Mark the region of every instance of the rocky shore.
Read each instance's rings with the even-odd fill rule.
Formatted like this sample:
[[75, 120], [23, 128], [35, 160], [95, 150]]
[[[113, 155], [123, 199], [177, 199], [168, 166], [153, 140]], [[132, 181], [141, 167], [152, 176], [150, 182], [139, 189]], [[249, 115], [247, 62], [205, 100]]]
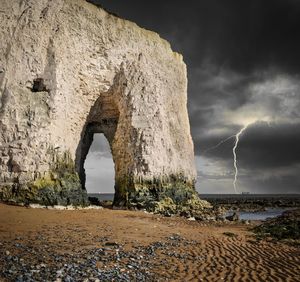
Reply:
[[225, 197], [220, 197], [219, 195], [213, 196], [212, 195], [208, 197], [204, 195], [201, 195], [201, 198], [209, 202], [213, 206], [217, 207], [221, 207], [225, 210], [240, 211], [250, 211], [248, 212], [263, 211], [269, 208], [300, 208], [300, 195], [229, 195]]
[[260, 225], [255, 227], [253, 231], [257, 234], [257, 238], [273, 238], [273, 239], [285, 241], [289, 243], [295, 244], [300, 246], [300, 209], [295, 210], [285, 211], [282, 215], [275, 218], [270, 219]]

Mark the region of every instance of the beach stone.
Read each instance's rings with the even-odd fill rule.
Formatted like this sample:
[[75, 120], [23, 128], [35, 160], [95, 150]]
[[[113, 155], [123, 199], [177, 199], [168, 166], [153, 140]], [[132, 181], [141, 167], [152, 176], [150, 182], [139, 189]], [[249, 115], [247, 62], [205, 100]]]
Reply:
[[226, 216], [226, 219], [229, 221], [238, 221], [239, 220], [239, 216], [237, 212], [234, 212], [232, 215], [228, 216]]
[[[177, 205], [182, 202], [194, 201], [196, 174], [193, 143], [191, 136], [187, 108], [187, 79], [186, 66], [181, 55], [172, 51], [170, 44], [155, 33], [139, 27], [134, 23], [120, 18], [84, 0], [31, 0], [27, 1], [3, 0], [1, 4], [0, 23], [0, 37], [8, 40], [0, 40], [0, 199], [13, 202], [34, 203], [45, 205], [89, 205], [85, 189], [85, 176], [84, 163], [95, 133], [104, 133], [110, 145], [115, 165], [115, 206], [146, 208], [165, 202], [168, 197]], [[171, 202], [166, 208], [170, 214], [173, 208]]]
[[106, 241], [105, 246], [117, 247], [121, 246], [116, 242], [107, 242]]
[[226, 219], [222, 216], [218, 215], [217, 217], [216, 215], [216, 221], [224, 222], [225, 220]]
[[241, 224], [242, 223], [246, 225], [249, 225], [250, 223], [250, 221], [248, 220], [241, 220]]

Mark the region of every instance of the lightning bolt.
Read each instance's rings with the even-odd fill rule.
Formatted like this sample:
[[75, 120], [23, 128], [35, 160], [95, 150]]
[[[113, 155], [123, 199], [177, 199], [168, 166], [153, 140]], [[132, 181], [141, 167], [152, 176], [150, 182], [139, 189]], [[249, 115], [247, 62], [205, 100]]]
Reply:
[[238, 174], [237, 157], [236, 152], [237, 146], [238, 148], [239, 139], [242, 133], [247, 129], [250, 124], [246, 124], [235, 136], [235, 143], [232, 151], [233, 153], [233, 157], [234, 157], [233, 161], [235, 172], [233, 184], [234, 190], [236, 194], [238, 194], [236, 182], [237, 182]]
[[219, 147], [221, 145], [226, 142], [232, 138], [236, 137], [236, 135], [232, 135], [227, 138], [223, 140], [222, 140], [217, 144], [205, 150], [203, 153], [204, 154]]
[[[257, 118], [256, 120], [248, 121], [239, 131], [239, 132], [226, 138], [227, 139], [222, 140], [217, 144], [205, 150], [203, 153], [204, 154], [209, 151], [217, 148], [232, 138], [236, 138], [235, 139], [234, 145], [232, 150], [233, 154], [234, 175], [233, 185], [234, 191], [237, 195], [238, 193], [237, 187], [238, 173], [237, 155], [236, 150], [237, 150], [240, 139], [240, 137], [243, 133], [250, 125], [255, 123], [256, 121], [257, 123]], [[267, 121], [269, 125], [269, 120], [265, 118], [264, 120], [262, 118], [262, 121]]]

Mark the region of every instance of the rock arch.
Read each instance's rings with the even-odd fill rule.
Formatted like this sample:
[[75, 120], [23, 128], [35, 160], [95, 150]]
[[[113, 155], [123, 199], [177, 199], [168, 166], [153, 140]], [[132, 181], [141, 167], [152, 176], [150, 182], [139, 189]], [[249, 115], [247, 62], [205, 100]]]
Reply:
[[109, 143], [114, 161], [118, 158], [116, 155], [114, 146], [113, 146], [117, 129], [119, 117], [120, 113], [116, 104], [110, 94], [105, 93], [100, 96], [92, 107], [88, 116], [86, 122], [82, 131], [80, 142], [77, 147], [75, 161], [76, 167], [76, 171], [78, 172], [83, 189], [85, 189], [85, 184], [86, 178], [85, 174], [84, 163], [90, 147], [93, 141], [93, 137], [95, 133], [103, 133]]
[[193, 148], [187, 110], [187, 85], [186, 68], [181, 55], [172, 51], [169, 44], [155, 33], [141, 28], [131, 22], [121, 19], [83, 0], [2, 0], [0, 17], [0, 150], [0, 197], [5, 200], [47, 203], [85, 203], [83, 162], [90, 144], [92, 133], [103, 132], [110, 143], [116, 171], [115, 205], [131, 207], [153, 207], [153, 202], [170, 201], [175, 204], [196, 197], [194, 187], [196, 174]]

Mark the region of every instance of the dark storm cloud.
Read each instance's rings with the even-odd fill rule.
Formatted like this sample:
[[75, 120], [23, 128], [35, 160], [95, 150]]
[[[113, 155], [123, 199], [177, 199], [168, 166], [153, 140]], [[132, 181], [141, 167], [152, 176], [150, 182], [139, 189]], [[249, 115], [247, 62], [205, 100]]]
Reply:
[[[233, 74], [227, 71], [224, 71], [211, 77], [197, 87], [202, 94], [194, 98], [193, 107], [190, 108], [190, 115], [193, 135], [196, 142], [211, 142], [203, 148], [212, 146], [222, 140], [233, 134], [236, 134], [242, 126], [249, 123], [263, 121], [277, 123], [300, 123], [300, 83], [298, 75], [290, 76], [283, 74], [279, 74], [275, 72], [269, 72], [266, 74], [258, 72], [250, 76], [245, 77], [240, 74]], [[212, 129], [219, 129], [219, 133], [212, 134]], [[204, 95], [205, 102], [201, 100]]]
[[[249, 127], [240, 138], [240, 141], [237, 150], [240, 165], [243, 169], [283, 167], [300, 163], [300, 124], [275, 124], [259, 123]], [[207, 140], [203, 139], [199, 140], [196, 146], [204, 149], [198, 153], [205, 155], [207, 157], [228, 160], [232, 160], [232, 149], [234, 144], [235, 138], [229, 140], [218, 148], [205, 152], [206, 149], [211, 147], [211, 137]], [[219, 140], [215, 137], [214, 144], [218, 144]], [[224, 136], [224, 139], [229, 136]]]
[[272, 126], [268, 126], [265, 124], [251, 127], [245, 133], [239, 145], [239, 155], [241, 160], [240, 164], [245, 168], [263, 168], [270, 167], [268, 168], [290, 166], [298, 163], [300, 164], [300, 124], [284, 124]]
[[205, 173], [201, 171], [198, 171], [197, 173], [198, 179], [215, 180], [219, 180], [230, 179], [234, 178], [232, 176], [232, 174], [228, 173], [223, 175], [217, 174], [211, 174]]
[[222, 105], [223, 108], [227, 108], [233, 110], [238, 108], [247, 103], [251, 97], [248, 89], [249, 85], [262, 80], [262, 78], [256, 74], [248, 75], [244, 75], [240, 74], [210, 65], [204, 65], [202, 68], [195, 71], [190, 74], [190, 94], [191, 102], [189, 106], [190, 118], [193, 135], [197, 137], [197, 131], [200, 135], [199, 129], [203, 131], [213, 126], [214, 122], [219, 122], [214, 118], [216, 105]]
[[194, 139], [195, 153], [198, 155], [202, 155], [209, 158], [222, 159], [226, 160], [231, 159], [232, 159], [232, 149], [234, 145], [234, 142], [235, 138], [233, 137], [216, 148], [213, 148], [218, 144], [219, 144], [221, 140], [225, 140], [232, 135], [227, 135], [225, 136], [218, 136], [203, 138]]
[[[251, 171], [253, 174], [251, 178], [248, 176], [246, 180], [244, 177], [241, 177], [241, 180], [244, 184], [245, 190], [251, 191], [254, 193], [263, 193], [282, 194], [291, 193], [295, 194], [299, 193], [300, 179], [296, 171], [293, 171], [293, 173], [284, 174], [280, 174], [280, 170], [275, 172], [279, 174], [279, 176], [275, 176], [273, 172], [272, 177], [256, 178], [256, 175], [260, 175], [262, 172], [255, 170], [257, 171]], [[300, 166], [297, 170], [299, 171]]]
[[243, 72], [248, 72], [258, 68], [270, 65], [279, 67], [292, 72], [299, 71], [300, 49], [299, 25], [300, 11], [300, 2], [295, 0], [253, 0], [249, 1], [231, 0], [224, 1], [220, 0], [190, 0], [186, 2], [177, 0], [151, 1], [127, 0], [92, 0], [109, 10], [120, 15], [125, 18], [136, 22], [143, 27], [156, 31], [171, 42], [174, 49], [182, 53], [189, 67], [193, 68], [209, 58], [216, 64]]
[[[174, 49], [183, 54], [188, 67], [190, 104], [190, 109], [196, 100], [200, 106], [210, 104], [217, 99], [227, 100], [227, 104], [234, 108], [244, 101], [247, 96], [238, 88], [245, 88], [245, 84], [260, 78], [255, 74], [259, 70], [264, 70], [269, 68], [281, 70], [281, 72], [296, 73], [300, 72], [300, 38], [299, 34], [300, 26], [300, 1], [292, 0], [253, 0], [249, 1], [231, 0], [224, 1], [220, 0], [192, 0], [185, 2], [177, 0], [151, 1], [127, 0], [92, 0], [91, 2], [100, 4], [105, 8], [127, 19], [132, 20], [144, 27], [158, 32], [161, 36], [169, 41]], [[212, 85], [206, 84], [225, 69], [230, 70], [233, 77], [236, 81], [227, 85], [220, 91]], [[226, 78], [231, 81], [230, 77]]]

